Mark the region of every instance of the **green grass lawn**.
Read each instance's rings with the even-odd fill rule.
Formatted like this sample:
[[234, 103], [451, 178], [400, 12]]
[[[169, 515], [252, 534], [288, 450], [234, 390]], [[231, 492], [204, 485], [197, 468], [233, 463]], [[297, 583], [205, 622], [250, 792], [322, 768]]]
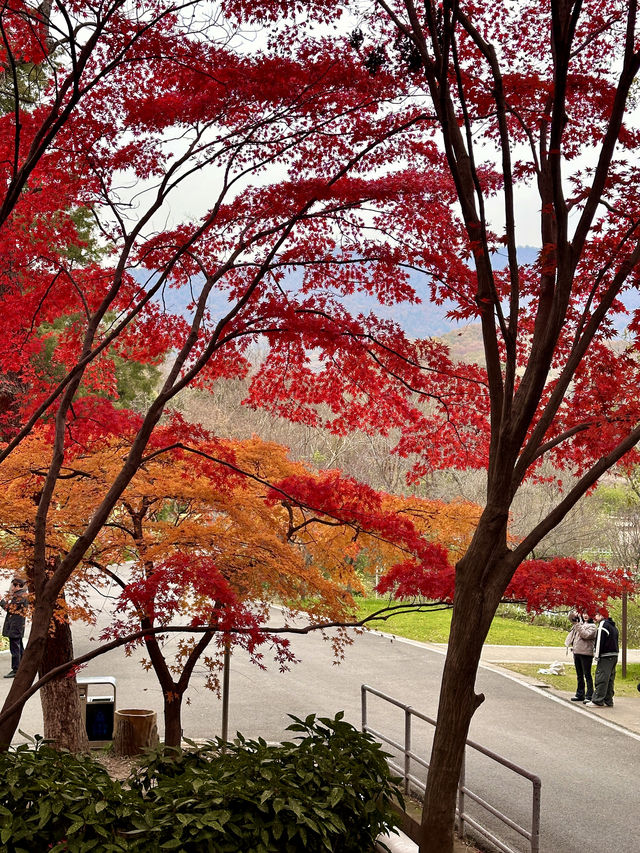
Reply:
[[[558, 690], [574, 693], [576, 688], [576, 676], [571, 657], [569, 657], [565, 665], [566, 674], [558, 676], [538, 673], [538, 669], [543, 668], [540, 664], [519, 664], [511, 663], [507, 664], [501, 663], [500, 666], [518, 673], [533, 677], [537, 680], [547, 684]], [[627, 671], [626, 678], [622, 679], [620, 665], [617, 670], [615, 684], [615, 696], [638, 696], [637, 685], [640, 680], [640, 664], [627, 664]], [[592, 675], [595, 671], [595, 665], [592, 670]]]
[[[443, 643], [448, 642], [451, 617], [451, 609], [446, 610], [403, 614], [391, 618], [386, 621], [378, 621], [369, 623], [368, 627], [422, 642]], [[493, 622], [486, 641], [488, 644], [507, 645], [563, 646], [567, 630], [536, 626], [503, 617], [496, 617]], [[359, 609], [357, 618], [362, 618], [382, 608], [387, 603], [385, 599], [371, 599], [358, 599]]]

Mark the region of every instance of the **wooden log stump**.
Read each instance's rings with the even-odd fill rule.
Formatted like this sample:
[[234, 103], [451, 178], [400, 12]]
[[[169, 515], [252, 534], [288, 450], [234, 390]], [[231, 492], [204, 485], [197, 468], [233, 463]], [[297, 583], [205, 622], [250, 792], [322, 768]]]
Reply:
[[119, 756], [130, 756], [139, 755], [147, 749], [158, 745], [157, 716], [156, 711], [132, 709], [115, 710], [114, 721], [114, 730], [113, 745], [115, 754]]

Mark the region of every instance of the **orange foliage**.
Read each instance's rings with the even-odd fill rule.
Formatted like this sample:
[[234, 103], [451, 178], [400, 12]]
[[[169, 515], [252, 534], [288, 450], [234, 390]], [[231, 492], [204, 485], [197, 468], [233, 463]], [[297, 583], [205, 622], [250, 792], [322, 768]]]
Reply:
[[[86, 585], [96, 588], [116, 581], [122, 587], [117, 617], [105, 636], [123, 635], [141, 626], [214, 624], [224, 628], [264, 624], [274, 601], [284, 607], [286, 619], [303, 610], [309, 621], [348, 621], [354, 610], [353, 594], [364, 591], [355, 563], [374, 572], [408, 561], [437, 573], [448, 566], [446, 551], [424, 540], [443, 541], [456, 557], [470, 537], [478, 512], [473, 506], [382, 495], [334, 472], [317, 472], [288, 458], [286, 448], [255, 438], [242, 442], [202, 439], [192, 454], [179, 447], [165, 453], [151, 454], [126, 488], [107, 522], [66, 587], [67, 609], [72, 618], [94, 619]], [[58, 479], [48, 518], [48, 558], [64, 556], [85, 527], [96, 504], [102, 499], [129, 448], [126, 438], [112, 439], [96, 449], [77, 453]], [[1, 548], [4, 567], [12, 572], [23, 568], [33, 547], [38, 498], [49, 453], [46, 436], [34, 434], [7, 460], [0, 498], [0, 523], [4, 532]], [[196, 640], [181, 640], [172, 670], [176, 673], [194, 649]], [[258, 647], [266, 639], [244, 635], [233, 640], [244, 643], [259, 661]], [[282, 664], [286, 663], [288, 642], [270, 640]]]

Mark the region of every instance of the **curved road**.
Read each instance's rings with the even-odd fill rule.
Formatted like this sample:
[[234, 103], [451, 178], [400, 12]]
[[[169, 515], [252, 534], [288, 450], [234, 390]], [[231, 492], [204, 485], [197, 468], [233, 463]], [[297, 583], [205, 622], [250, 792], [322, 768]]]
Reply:
[[[640, 765], [640, 736], [602, 723], [595, 715], [483, 666], [479, 673], [477, 686], [487, 697], [473, 719], [469, 737], [542, 778], [541, 853], [580, 853], [591, 846], [621, 853], [636, 853], [640, 850], [638, 776]], [[316, 634], [292, 639], [293, 647], [301, 662], [283, 674], [271, 662], [266, 672], [251, 664], [242, 651], [232, 657], [230, 704], [230, 732], [241, 731], [247, 736], [276, 741], [284, 738], [288, 712], [304, 718], [309, 713], [331, 716], [341, 709], [353, 724], [360, 726], [360, 684], [366, 683], [431, 716], [436, 715], [438, 687], [444, 656], [439, 652], [418, 644], [369, 633], [356, 637], [342, 664], [333, 666], [331, 644]], [[117, 706], [156, 709], [161, 723], [161, 695], [152, 673], [145, 673], [139, 665], [141, 651], [127, 658], [120, 649], [90, 663], [83, 674], [117, 676]], [[526, 827], [530, 822], [531, 783], [514, 782], [514, 777], [485, 760], [468, 759], [467, 784]], [[204, 687], [205, 672], [197, 671], [193, 679], [183, 717], [185, 737], [206, 739], [220, 733], [221, 709], [219, 700]], [[370, 725], [401, 740], [403, 730], [403, 713], [372, 699], [369, 712]], [[38, 699], [34, 697], [27, 705], [20, 727], [30, 735], [43, 731]], [[95, 630], [76, 623], [74, 632], [77, 655], [90, 648]], [[414, 734], [414, 750], [428, 752], [430, 736], [426, 726]], [[523, 841], [509, 837], [517, 850], [529, 849]], [[9, 683], [0, 681], [0, 701], [5, 697]]]

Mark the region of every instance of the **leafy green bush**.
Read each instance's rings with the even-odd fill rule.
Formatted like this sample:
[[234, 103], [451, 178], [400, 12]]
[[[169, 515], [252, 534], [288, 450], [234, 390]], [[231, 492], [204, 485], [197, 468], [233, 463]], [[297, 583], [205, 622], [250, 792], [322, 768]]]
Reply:
[[104, 768], [89, 757], [77, 756], [53, 749], [37, 738], [33, 745], [22, 745], [12, 752], [0, 753], [0, 848], [7, 853], [32, 853], [36, 851], [99, 851], [105, 853], [130, 849], [116, 836], [117, 825], [128, 821], [137, 806], [132, 795], [111, 779]]
[[557, 611], [547, 611], [537, 614], [533, 614], [527, 610], [523, 605], [503, 604], [498, 607], [497, 615], [536, 626], [553, 628], [568, 631], [571, 627], [568, 617], [569, 608]]
[[[627, 648], [640, 648], [640, 600], [629, 598], [627, 608]], [[622, 601], [609, 601], [609, 612], [611, 617], [615, 622], [620, 632], [620, 644], [622, 644]]]
[[297, 742], [269, 745], [263, 739], [247, 740], [240, 735], [232, 744], [217, 740], [185, 750], [161, 748], [149, 754], [144, 764], [133, 772], [124, 786], [110, 779], [105, 770], [92, 759], [56, 751], [38, 741], [34, 750], [24, 746], [0, 756], [0, 848], [8, 853], [39, 851], [137, 851], [151, 853], [168, 850], [226, 853], [316, 853], [364, 853], [373, 849], [376, 836], [396, 824], [390, 802], [402, 802], [380, 746], [367, 734], [359, 732], [338, 714], [334, 719], [310, 717], [303, 721], [294, 717], [289, 730], [300, 733]]
[[[334, 720], [310, 716], [304, 721], [294, 718], [289, 730], [303, 734], [298, 743], [268, 744], [263, 740], [247, 740], [240, 736], [233, 744], [216, 741], [188, 751], [157, 751], [132, 779], [132, 785], [147, 802], [147, 816], [152, 816], [150, 834], [158, 849], [226, 853], [289, 853], [331, 851], [335, 853], [362, 853], [372, 850], [376, 836], [396, 823], [390, 805], [391, 797], [399, 798], [381, 749], [369, 735], [359, 732], [338, 714]], [[142, 819], [133, 823], [142, 830]]]

